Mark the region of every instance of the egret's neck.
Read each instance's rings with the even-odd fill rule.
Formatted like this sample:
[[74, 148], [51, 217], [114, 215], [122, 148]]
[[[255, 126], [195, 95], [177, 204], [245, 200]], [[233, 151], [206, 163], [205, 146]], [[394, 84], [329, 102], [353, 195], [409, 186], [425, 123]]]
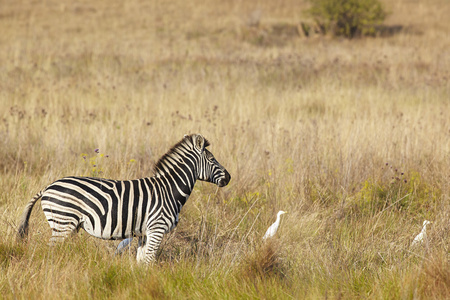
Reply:
[[277, 216], [276, 223], [279, 223], [281, 218], [281, 214], [278, 214]]
[[422, 229], [422, 233], [426, 233], [426, 228], [427, 224], [425, 224]]

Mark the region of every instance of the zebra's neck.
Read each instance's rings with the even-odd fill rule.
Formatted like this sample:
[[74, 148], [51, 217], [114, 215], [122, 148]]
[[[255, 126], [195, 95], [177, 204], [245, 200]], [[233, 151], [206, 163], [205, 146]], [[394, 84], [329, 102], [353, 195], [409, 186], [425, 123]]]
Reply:
[[189, 145], [183, 140], [177, 144], [158, 160], [155, 167], [155, 178], [162, 180], [164, 185], [170, 187], [173, 197], [183, 205], [185, 204], [193, 189], [198, 176], [196, 155], [192, 152], [192, 146]]

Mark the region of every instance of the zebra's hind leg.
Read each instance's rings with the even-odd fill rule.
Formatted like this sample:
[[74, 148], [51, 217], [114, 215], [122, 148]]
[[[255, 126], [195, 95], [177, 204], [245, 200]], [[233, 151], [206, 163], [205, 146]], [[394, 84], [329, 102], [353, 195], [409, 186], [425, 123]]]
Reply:
[[52, 246], [56, 245], [56, 244], [61, 242], [67, 237], [74, 234], [78, 231], [79, 228], [80, 227], [70, 222], [68, 223], [62, 223], [64, 222], [58, 223], [49, 221], [50, 226], [52, 229], [52, 236], [49, 240], [49, 245]]
[[48, 244], [51, 246], [55, 245], [57, 242], [61, 242], [67, 237], [72, 234], [76, 233], [84, 222], [83, 216], [74, 211], [68, 211], [64, 212], [63, 209], [53, 206], [51, 200], [44, 197], [41, 201], [42, 208], [45, 216], [49, 225], [52, 230], [52, 236], [50, 239]]
[[52, 236], [49, 240], [48, 246], [54, 246], [57, 244], [62, 242], [65, 238], [71, 234], [71, 232], [65, 232], [67, 231], [62, 232], [54, 230], [52, 230]]

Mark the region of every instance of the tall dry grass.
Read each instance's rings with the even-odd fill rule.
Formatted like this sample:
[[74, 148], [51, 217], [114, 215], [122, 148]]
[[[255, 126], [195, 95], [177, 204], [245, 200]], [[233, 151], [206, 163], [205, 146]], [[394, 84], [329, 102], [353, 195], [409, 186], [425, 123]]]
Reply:
[[[450, 74], [449, 5], [445, 0], [385, 2], [391, 12], [385, 29], [403, 27], [383, 37], [349, 40], [318, 36], [302, 38], [295, 29], [304, 18], [305, 2], [289, 1], [200, 1], [162, 3], [139, 1], [116, 2], [20, 1], [3, 3], [0, 15], [0, 130], [1, 148], [0, 205], [3, 238], [0, 245], [1, 291], [3, 298], [49, 298], [57, 294], [64, 298], [180, 298], [401, 298], [442, 299], [449, 296], [449, 233]], [[199, 182], [183, 211], [178, 228], [164, 239], [157, 264], [147, 269], [135, 264], [132, 251], [120, 257], [112, 256], [117, 243], [94, 239], [83, 233], [52, 249], [46, 245], [51, 232], [38, 205], [32, 214], [29, 242], [18, 245], [15, 240], [16, 223], [28, 199], [48, 184], [65, 175], [92, 175], [120, 179], [151, 176], [153, 163], [186, 133], [200, 132], [211, 141], [211, 151], [233, 176], [230, 185], [222, 189]], [[260, 239], [280, 208], [286, 211], [276, 238], [266, 245]], [[425, 218], [433, 221], [426, 243], [414, 249], [409, 246]]]

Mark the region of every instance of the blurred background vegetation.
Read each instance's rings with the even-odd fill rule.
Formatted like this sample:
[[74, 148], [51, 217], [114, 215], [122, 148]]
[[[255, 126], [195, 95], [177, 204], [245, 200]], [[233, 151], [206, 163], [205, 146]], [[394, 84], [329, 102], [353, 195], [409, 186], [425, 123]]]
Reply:
[[[378, 0], [311, 0], [312, 7], [306, 12], [314, 18], [316, 24], [325, 35], [328, 31], [334, 35], [339, 36], [341, 35], [350, 38], [360, 35], [373, 35], [377, 34], [377, 29], [376, 25], [380, 25], [386, 17], [387, 13], [383, 7], [383, 3]], [[310, 34], [306, 30], [304, 34]], [[304, 26], [303, 28], [308, 28]]]

